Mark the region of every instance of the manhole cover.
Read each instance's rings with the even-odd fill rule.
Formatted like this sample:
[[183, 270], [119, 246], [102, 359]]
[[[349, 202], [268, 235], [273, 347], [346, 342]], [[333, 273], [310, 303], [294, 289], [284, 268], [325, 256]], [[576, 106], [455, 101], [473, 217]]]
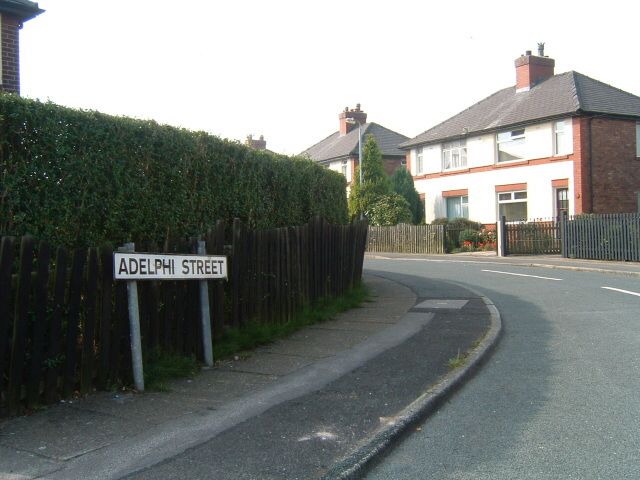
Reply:
[[450, 299], [430, 299], [422, 302], [413, 307], [415, 309], [460, 309], [464, 307], [468, 302], [468, 300]]

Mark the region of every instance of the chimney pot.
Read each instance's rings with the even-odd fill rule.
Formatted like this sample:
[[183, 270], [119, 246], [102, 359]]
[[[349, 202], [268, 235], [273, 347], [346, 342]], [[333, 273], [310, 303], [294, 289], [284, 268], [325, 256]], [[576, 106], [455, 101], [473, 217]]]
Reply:
[[532, 51], [531, 50], [527, 50], [525, 53], [526, 56], [530, 56], [532, 55]]

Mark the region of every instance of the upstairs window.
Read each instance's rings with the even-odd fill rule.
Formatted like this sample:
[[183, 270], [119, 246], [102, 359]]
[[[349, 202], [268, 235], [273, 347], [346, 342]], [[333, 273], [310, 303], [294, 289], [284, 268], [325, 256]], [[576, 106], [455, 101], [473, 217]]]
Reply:
[[526, 146], [525, 133], [525, 128], [498, 133], [496, 139], [498, 155], [498, 162], [507, 162], [525, 159], [525, 150]]
[[467, 154], [466, 141], [465, 139], [452, 142], [444, 143], [442, 147], [442, 171], [464, 168], [467, 166]]
[[423, 147], [418, 147], [416, 151], [416, 174], [422, 174], [424, 170], [423, 159]]
[[564, 155], [568, 154], [572, 152], [572, 147], [570, 144], [570, 132], [568, 132], [564, 121], [558, 121], [554, 123], [554, 155]]
[[347, 177], [347, 173], [348, 161], [345, 159], [343, 159], [341, 165], [341, 172], [343, 176]]

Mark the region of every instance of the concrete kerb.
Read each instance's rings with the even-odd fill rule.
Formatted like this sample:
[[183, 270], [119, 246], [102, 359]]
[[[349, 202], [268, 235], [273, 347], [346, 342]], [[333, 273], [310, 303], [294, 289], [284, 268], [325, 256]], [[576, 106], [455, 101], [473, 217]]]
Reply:
[[466, 286], [459, 285], [481, 298], [490, 312], [490, 327], [478, 346], [471, 350], [464, 366], [453, 370], [447, 374], [394, 417], [394, 421], [380, 428], [370, 437], [363, 442], [353, 453], [336, 464], [323, 476], [321, 480], [341, 480], [361, 478], [374, 464], [379, 457], [398, 440], [413, 426], [423, 421], [431, 414], [448, 398], [463, 385], [465, 381], [469, 380], [488, 358], [495, 348], [502, 333], [502, 321], [499, 311], [489, 298]]

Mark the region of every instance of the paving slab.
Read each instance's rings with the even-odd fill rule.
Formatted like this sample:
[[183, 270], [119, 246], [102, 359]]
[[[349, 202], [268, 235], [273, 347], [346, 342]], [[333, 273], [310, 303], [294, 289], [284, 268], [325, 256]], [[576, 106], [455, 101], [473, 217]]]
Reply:
[[0, 465], [2, 466], [0, 470], [0, 479], [5, 480], [27, 480], [51, 473], [61, 468], [58, 463], [31, 453], [18, 450], [11, 448], [0, 446]]
[[0, 445], [6, 447], [35, 454], [39, 456], [56, 460], [66, 460], [77, 457], [118, 441], [136, 432], [137, 426], [129, 422], [123, 422], [120, 418], [102, 413], [77, 409], [67, 404], [60, 404], [52, 407], [35, 415], [17, 418], [0, 425]]

